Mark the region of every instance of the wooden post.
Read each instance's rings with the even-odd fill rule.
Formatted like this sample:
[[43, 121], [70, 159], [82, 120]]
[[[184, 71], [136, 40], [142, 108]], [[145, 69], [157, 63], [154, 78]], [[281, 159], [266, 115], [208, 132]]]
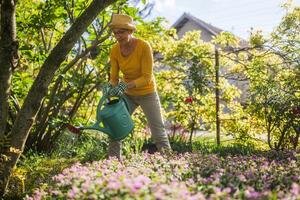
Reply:
[[215, 83], [215, 88], [216, 106], [216, 136], [217, 144], [219, 147], [220, 143], [220, 92], [219, 75], [219, 53], [216, 47], [215, 50]]

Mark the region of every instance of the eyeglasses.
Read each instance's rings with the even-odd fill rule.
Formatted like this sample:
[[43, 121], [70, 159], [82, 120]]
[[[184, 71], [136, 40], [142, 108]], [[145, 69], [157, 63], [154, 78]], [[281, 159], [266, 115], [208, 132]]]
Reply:
[[113, 31], [114, 36], [115, 35], [116, 36], [117, 35], [121, 35], [127, 32], [127, 30], [123, 29], [125, 30]]

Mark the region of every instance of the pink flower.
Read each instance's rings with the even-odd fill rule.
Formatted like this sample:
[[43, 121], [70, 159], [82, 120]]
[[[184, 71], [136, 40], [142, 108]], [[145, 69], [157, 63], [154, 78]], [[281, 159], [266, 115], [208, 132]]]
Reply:
[[238, 178], [241, 182], [245, 182], [246, 181], [246, 177], [244, 175], [240, 174], [239, 176], [238, 174]]
[[133, 186], [135, 189], [139, 189], [142, 188], [143, 184], [140, 182], [135, 182], [133, 185]]
[[71, 187], [73, 188], [68, 192], [68, 197], [72, 199], [76, 197], [75, 196], [79, 193], [79, 189], [75, 186]]
[[145, 176], [141, 175], [139, 175], [136, 179], [136, 180], [142, 182], [140, 183], [149, 184], [151, 181], [151, 179]]
[[46, 194], [43, 190], [39, 189], [37, 191], [36, 189], [33, 196], [33, 200], [41, 200], [44, 195]]
[[296, 184], [298, 183], [293, 183], [292, 185], [291, 192], [293, 195], [297, 197], [299, 194], [300, 196], [300, 185]]
[[205, 200], [206, 199], [204, 195], [202, 193], [198, 192], [198, 193], [194, 195], [189, 198], [191, 200]]
[[49, 192], [53, 194], [53, 195], [57, 195], [56, 196], [60, 194], [61, 192], [57, 190], [50, 190]]
[[84, 193], [88, 192], [88, 190], [92, 184], [90, 181], [88, 181], [84, 182], [81, 186], [82, 192]]
[[107, 186], [108, 190], [109, 189], [117, 190], [121, 188], [121, 184], [118, 182], [110, 182]]

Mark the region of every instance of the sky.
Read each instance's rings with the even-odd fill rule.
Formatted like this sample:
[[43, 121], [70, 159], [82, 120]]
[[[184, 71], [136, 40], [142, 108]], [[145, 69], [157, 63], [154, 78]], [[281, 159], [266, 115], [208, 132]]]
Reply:
[[[161, 16], [165, 17], [170, 22], [169, 27], [185, 12], [186, 12], [212, 25], [227, 31], [229, 31], [242, 38], [247, 39], [249, 36], [251, 28], [262, 30], [265, 35], [268, 35], [281, 20], [281, 19], [285, 14], [285, 10], [279, 6], [287, 0], [151, 0], [156, 3], [150, 17]], [[300, 7], [300, 0], [293, 0], [293, 4]]]

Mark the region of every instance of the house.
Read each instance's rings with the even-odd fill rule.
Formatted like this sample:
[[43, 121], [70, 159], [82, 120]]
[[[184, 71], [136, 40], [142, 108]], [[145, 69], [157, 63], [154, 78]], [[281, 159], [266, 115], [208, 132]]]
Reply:
[[[212, 39], [223, 31], [225, 31], [219, 28], [205, 22], [187, 13], [183, 13], [183, 15], [171, 26], [176, 29], [178, 37], [181, 38], [186, 32], [200, 30], [201, 32], [201, 39], [205, 42], [211, 42]], [[248, 96], [247, 90], [249, 85], [249, 83], [243, 74], [236, 74], [238, 73], [233, 74], [223, 70], [224, 71], [221, 71], [222, 76], [226, 77], [229, 83], [237, 87], [241, 92], [241, 97], [239, 100], [240, 103], [245, 104], [246, 101]], [[248, 42], [242, 38], [238, 38], [240, 39], [239, 47], [241, 48], [246, 47], [248, 46]], [[233, 50], [230, 47], [225, 50]]]
[[180, 39], [185, 33], [189, 31], [200, 30], [201, 32], [201, 39], [205, 42], [209, 42], [211, 41], [213, 36], [216, 36], [222, 32], [223, 30], [209, 24], [187, 13], [185, 13], [171, 26], [177, 30], [177, 34]]
[[[224, 31], [224, 30], [207, 23], [206, 22], [195, 17], [190, 14], [186, 13], [182, 13], [184, 14], [172, 25], [172, 28], [175, 28], [177, 32], [178, 37], [181, 38], [186, 32], [191, 31], [200, 30], [201, 32], [201, 39], [205, 42], [210, 42], [213, 38], [219, 34]], [[242, 38], [238, 38], [240, 39], [240, 43], [239, 45], [240, 47], [244, 47], [248, 46], [248, 42]]]

